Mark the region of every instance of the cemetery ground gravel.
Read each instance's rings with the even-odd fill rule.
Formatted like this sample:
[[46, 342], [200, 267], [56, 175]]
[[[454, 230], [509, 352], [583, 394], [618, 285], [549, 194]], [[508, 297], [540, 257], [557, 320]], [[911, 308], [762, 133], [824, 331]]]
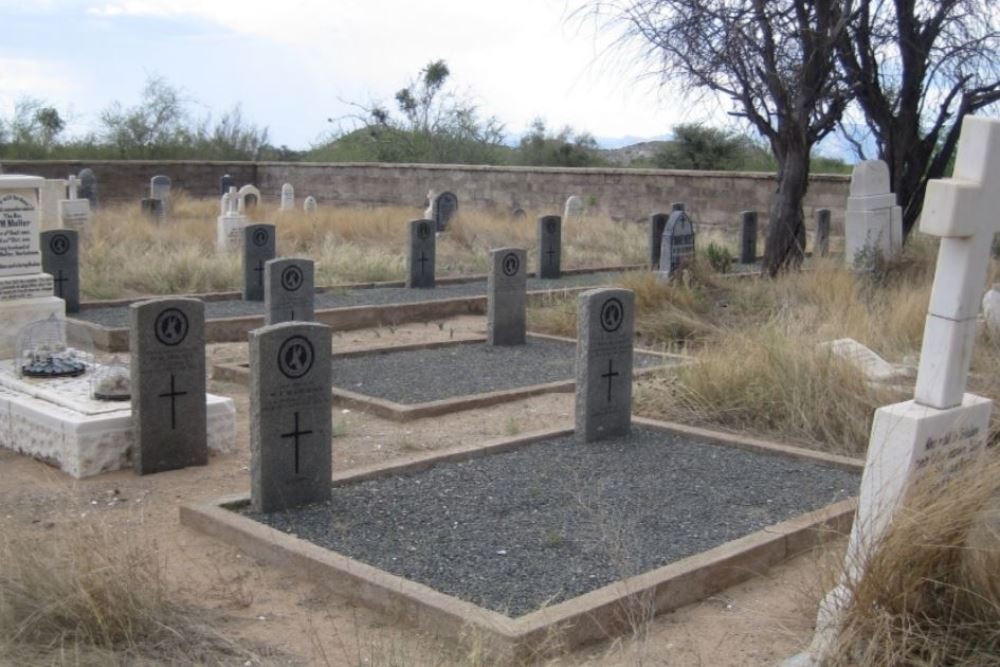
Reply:
[[515, 617], [673, 562], [857, 493], [859, 474], [795, 460], [702, 443], [637, 426], [630, 437], [584, 444], [569, 436], [474, 460], [443, 464], [425, 471], [336, 487], [331, 502], [265, 515], [244, 513], [273, 527], [438, 590]]

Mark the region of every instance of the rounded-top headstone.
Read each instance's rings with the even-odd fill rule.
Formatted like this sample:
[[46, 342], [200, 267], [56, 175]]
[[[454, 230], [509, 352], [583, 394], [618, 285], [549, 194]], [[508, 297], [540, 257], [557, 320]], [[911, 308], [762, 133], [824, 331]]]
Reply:
[[857, 197], [883, 195], [890, 192], [890, 178], [888, 166], [883, 160], [866, 160], [859, 163], [853, 168], [850, 185], [850, 197]]

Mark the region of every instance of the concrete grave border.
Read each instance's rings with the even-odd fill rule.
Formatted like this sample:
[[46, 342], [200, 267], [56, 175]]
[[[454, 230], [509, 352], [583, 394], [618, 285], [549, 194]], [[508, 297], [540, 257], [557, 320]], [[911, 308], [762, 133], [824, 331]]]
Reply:
[[[180, 524], [226, 542], [257, 559], [315, 580], [322, 580], [341, 595], [452, 641], [479, 639], [490, 654], [510, 659], [532, 658], [556, 648], [564, 650], [618, 635], [631, 629], [628, 620], [637, 605], [651, 605], [656, 613], [663, 613], [700, 600], [746, 580], [851, 529], [857, 498], [847, 499], [779, 523], [697, 554], [514, 619], [462, 600], [287, 534], [231, 511], [249, 503], [248, 493], [180, 507]], [[416, 455], [334, 474], [333, 485], [341, 486], [390, 475], [418, 472], [440, 463], [468, 460], [508, 451], [543, 440], [572, 434], [572, 430], [565, 428], [537, 432], [484, 445], [460, 446], [429, 454]], [[675, 434], [696, 437], [711, 444], [810, 461], [825, 466], [862, 472], [864, 461], [679, 424], [634, 417], [632, 423]]]
[[[487, 294], [482, 295], [423, 301], [321, 309], [315, 310], [315, 321], [330, 326], [333, 331], [345, 331], [363, 328], [419, 322], [470, 314], [485, 315], [487, 307]], [[246, 342], [249, 331], [264, 326], [264, 314], [206, 319], [205, 326], [206, 343]], [[128, 327], [107, 327], [85, 320], [71, 318], [74, 325], [86, 332], [97, 350], [109, 352], [127, 352], [129, 348]], [[315, 288], [317, 293], [345, 290], [352, 290], [405, 287], [405, 281], [358, 283]], [[584, 268], [564, 270], [562, 276], [607, 273], [621, 273], [644, 269], [640, 264], [627, 266]], [[134, 303], [160, 297], [147, 296], [138, 298], [85, 302], [80, 304], [80, 310], [111, 307], [126, 307]], [[207, 302], [241, 300], [243, 293], [235, 291], [182, 295]], [[486, 281], [487, 276], [478, 274], [437, 279], [437, 286]], [[544, 295], [572, 294], [595, 286], [528, 291], [529, 300]]]
[[[336, 404], [360, 410], [378, 417], [398, 422], [403, 422], [478, 408], [487, 407], [548, 393], [567, 393], [575, 390], [575, 378], [551, 382], [417, 403], [406, 404], [351, 391], [334, 386], [332, 392]], [[462, 345], [487, 343], [487, 339], [482, 337], [356, 350], [334, 355], [341, 357], [353, 357], [386, 354], [403, 351], [426, 350]], [[246, 385], [250, 383], [250, 369], [248, 365], [237, 363], [215, 364], [212, 369], [212, 379]], [[692, 362], [692, 358], [688, 356], [637, 348], [635, 353], [661, 358], [664, 362], [675, 360], [679, 362], [672, 366], [666, 364], [637, 369], [633, 373], [633, 378], [637, 378]], [[543, 334], [527, 333], [530, 338], [576, 344], [576, 339]]]

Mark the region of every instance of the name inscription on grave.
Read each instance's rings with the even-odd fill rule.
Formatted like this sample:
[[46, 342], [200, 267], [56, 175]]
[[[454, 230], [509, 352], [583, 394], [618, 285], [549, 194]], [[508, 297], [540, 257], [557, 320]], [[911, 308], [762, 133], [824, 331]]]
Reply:
[[0, 286], [0, 301], [5, 301], [48, 297], [53, 293], [53, 278], [47, 274], [38, 274], [40, 275], [21, 278], [6, 279]]
[[34, 191], [17, 191], [0, 196], [0, 275], [13, 275], [35, 273], [41, 272], [41, 255], [39, 249], [39, 220]]

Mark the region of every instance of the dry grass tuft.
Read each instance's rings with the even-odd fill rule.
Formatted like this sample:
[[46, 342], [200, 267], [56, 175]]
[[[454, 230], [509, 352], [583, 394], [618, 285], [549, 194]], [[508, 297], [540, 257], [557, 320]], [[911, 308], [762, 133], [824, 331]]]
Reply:
[[928, 478], [895, 517], [892, 527], [868, 558], [864, 575], [853, 587], [853, 601], [845, 613], [844, 626], [832, 666], [961, 665], [983, 667], [1000, 664], [1000, 460], [995, 449], [987, 452], [988, 464], [969, 468], [964, 474], [943, 485]]

